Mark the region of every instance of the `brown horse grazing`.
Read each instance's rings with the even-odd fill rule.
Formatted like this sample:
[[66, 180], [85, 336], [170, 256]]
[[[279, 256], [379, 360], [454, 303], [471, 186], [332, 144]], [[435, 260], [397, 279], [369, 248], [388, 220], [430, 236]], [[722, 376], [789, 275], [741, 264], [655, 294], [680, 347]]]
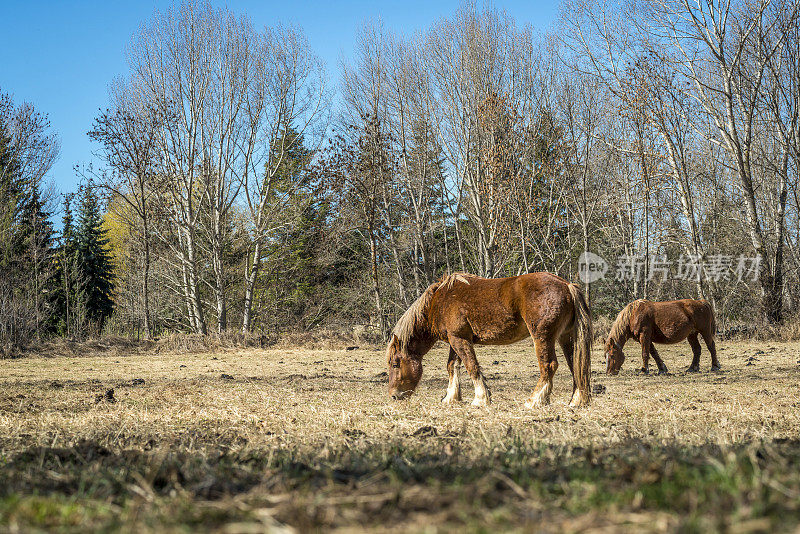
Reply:
[[659, 369], [659, 374], [668, 373], [668, 369], [660, 357], [653, 344], [673, 344], [688, 339], [693, 352], [693, 360], [687, 371], [698, 372], [701, 348], [698, 339], [698, 335], [702, 336], [711, 355], [712, 371], [719, 370], [720, 366], [717, 357], [715, 345], [716, 321], [709, 301], [688, 299], [674, 301], [656, 302], [641, 299], [630, 303], [618, 314], [605, 343], [605, 351], [608, 374], [617, 375], [625, 358], [623, 348], [629, 338], [636, 338], [641, 343], [643, 364], [642, 371], [647, 372], [649, 356], [652, 355]]
[[490, 395], [472, 345], [506, 345], [529, 337], [533, 338], [541, 375], [532, 396], [524, 405], [529, 408], [549, 404], [553, 376], [558, 366], [555, 351], [556, 341], [560, 344], [573, 377], [573, 390], [570, 406], [588, 405], [590, 398], [590, 365], [591, 317], [580, 287], [550, 273], [536, 273], [500, 279], [488, 279], [456, 272], [429, 286], [399, 320], [387, 345], [389, 392], [393, 399], [406, 398], [416, 389], [422, 374], [422, 358], [438, 340], [445, 341], [450, 345], [447, 367], [450, 379], [447, 393], [441, 402], [450, 403], [461, 400], [458, 366], [462, 361], [473, 382], [475, 390], [474, 406], [489, 405]]

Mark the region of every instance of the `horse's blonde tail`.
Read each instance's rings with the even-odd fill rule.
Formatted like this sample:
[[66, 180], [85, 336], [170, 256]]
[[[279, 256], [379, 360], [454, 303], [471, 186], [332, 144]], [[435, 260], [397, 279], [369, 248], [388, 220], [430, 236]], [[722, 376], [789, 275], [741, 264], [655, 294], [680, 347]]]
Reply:
[[573, 358], [573, 372], [577, 388], [570, 403], [571, 406], [585, 406], [589, 404], [591, 397], [590, 379], [591, 373], [590, 367], [591, 359], [592, 327], [591, 315], [585, 298], [578, 284], [569, 284], [568, 287], [574, 303], [574, 317], [575, 347]]
[[717, 328], [714, 308], [709, 300], [704, 300], [703, 302], [709, 310], [710, 318], [709, 334], [711, 340], [714, 340], [716, 336], [716, 332]]

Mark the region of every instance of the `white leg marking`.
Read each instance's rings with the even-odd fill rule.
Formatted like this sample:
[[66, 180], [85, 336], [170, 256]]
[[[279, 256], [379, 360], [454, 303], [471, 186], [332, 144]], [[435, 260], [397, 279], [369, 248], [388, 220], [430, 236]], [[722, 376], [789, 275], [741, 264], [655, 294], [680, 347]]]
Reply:
[[455, 364], [453, 375], [450, 380], [445, 397], [442, 399], [442, 403], [449, 404], [461, 401], [460, 378], [459, 375], [459, 366]]
[[552, 382], [548, 380], [539, 391], [535, 392], [529, 400], [523, 405], [529, 409], [542, 407], [550, 403], [550, 395], [552, 388]]
[[580, 389], [576, 389], [574, 393], [571, 401], [569, 405], [572, 407], [579, 407], [584, 405], [584, 398], [582, 394]]
[[472, 405], [478, 407], [485, 406], [489, 405], [490, 401], [485, 384], [483, 375], [481, 374], [477, 379], [473, 380], [475, 389], [475, 396]]

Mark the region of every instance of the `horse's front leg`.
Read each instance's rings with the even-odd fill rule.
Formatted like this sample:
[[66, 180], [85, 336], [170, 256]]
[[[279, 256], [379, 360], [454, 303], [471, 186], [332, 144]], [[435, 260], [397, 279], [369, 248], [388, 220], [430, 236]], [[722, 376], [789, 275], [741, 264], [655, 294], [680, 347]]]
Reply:
[[451, 346], [449, 353], [447, 368], [449, 376], [449, 383], [446, 394], [442, 399], [442, 403], [449, 404], [462, 401], [461, 393], [459, 371], [460, 363], [460, 359], [454, 349]]
[[527, 408], [537, 408], [549, 404], [553, 378], [558, 366], [555, 353], [555, 347], [553, 341], [544, 339], [534, 338], [534, 346], [540, 369], [540, 377], [533, 394], [529, 400], [523, 405]]
[[475, 391], [475, 395], [472, 406], [486, 406], [490, 404], [491, 398], [491, 394], [487, 386], [476, 358], [472, 342], [462, 338], [450, 337], [449, 340], [451, 347], [456, 353], [463, 363], [474, 384]]
[[651, 343], [650, 352], [652, 356], [658, 367], [659, 374], [668, 374], [669, 370], [661, 358], [656, 349], [654, 344]]
[[649, 373], [649, 360], [651, 349], [651, 337], [649, 333], [645, 331], [640, 334], [640, 341], [642, 352], [642, 357], [643, 365], [640, 371], [646, 374]]

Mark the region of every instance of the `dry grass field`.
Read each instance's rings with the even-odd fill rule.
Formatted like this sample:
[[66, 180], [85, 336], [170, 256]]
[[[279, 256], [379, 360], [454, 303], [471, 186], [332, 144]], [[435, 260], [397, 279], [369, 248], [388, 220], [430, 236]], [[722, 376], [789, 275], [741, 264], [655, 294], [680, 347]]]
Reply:
[[538, 374], [529, 340], [510, 347], [480, 348], [478, 355], [492, 387], [493, 405], [486, 410], [471, 407], [471, 384], [462, 382], [466, 402], [453, 408], [439, 404], [446, 385], [446, 348], [439, 347], [426, 357], [423, 384], [408, 402], [387, 399], [384, 353], [381, 349], [331, 350], [249, 350], [194, 354], [91, 353], [84, 356], [33, 357], [0, 361], [0, 531], [216, 531], [232, 533], [310, 531], [570, 531], [797, 532], [800, 518], [800, 343], [719, 343], [722, 372], [712, 374], [704, 351], [701, 374], [683, 373], [690, 360], [688, 343], [660, 350], [673, 375], [641, 375], [638, 345], [628, 344], [624, 371], [617, 377], [602, 375], [599, 349], [594, 352], [594, 401], [589, 409], [568, 409], [571, 378], [562, 359], [550, 406], [536, 412], [522, 408]]

